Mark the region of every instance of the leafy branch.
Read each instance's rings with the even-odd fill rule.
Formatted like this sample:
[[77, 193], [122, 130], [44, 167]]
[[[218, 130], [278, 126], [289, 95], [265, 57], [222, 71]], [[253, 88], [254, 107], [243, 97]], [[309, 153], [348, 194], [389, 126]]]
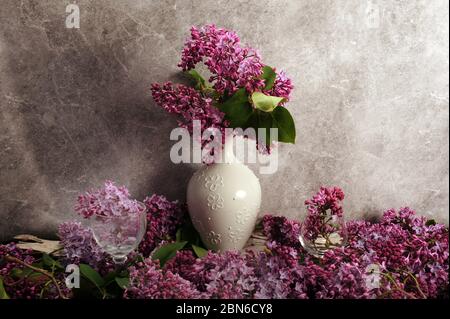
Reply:
[[68, 298], [62, 291], [59, 285], [58, 281], [54, 276], [53, 274], [43, 269], [36, 267], [25, 262], [15, 257], [9, 255], [5, 255], [5, 260], [19, 264], [36, 272], [40, 273], [49, 278], [54, 285], [57, 290], [58, 294], [61, 299], [68, 299]]

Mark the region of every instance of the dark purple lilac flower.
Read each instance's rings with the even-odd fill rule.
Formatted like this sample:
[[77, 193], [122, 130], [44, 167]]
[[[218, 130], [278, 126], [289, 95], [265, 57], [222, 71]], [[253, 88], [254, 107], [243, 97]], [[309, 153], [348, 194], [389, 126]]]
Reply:
[[342, 238], [346, 237], [343, 231], [345, 231], [340, 224], [343, 216], [343, 211], [341, 203], [345, 196], [342, 190], [337, 187], [325, 188], [327, 187], [321, 187], [318, 193], [310, 199], [305, 201], [308, 212], [302, 226], [302, 235], [307, 241], [314, 242], [321, 238], [325, 241], [325, 245], [332, 245], [332, 240], [330, 239], [330, 235], [337, 234]]
[[240, 40], [235, 32], [220, 28], [213, 25], [207, 25], [201, 28], [191, 27], [191, 38], [186, 41], [179, 66], [185, 71], [193, 68], [202, 60], [212, 74], [209, 81], [213, 83], [213, 88], [218, 92], [232, 94], [240, 87], [244, 87], [251, 92], [263, 88], [264, 82], [259, 78], [262, 73], [263, 64], [259, 55], [254, 49], [241, 46]]
[[267, 94], [273, 96], [283, 97], [287, 100], [289, 100], [291, 91], [294, 89], [291, 79], [287, 77], [284, 71], [280, 71], [282, 72], [277, 73], [276, 80], [275, 80], [273, 88], [271, 90], [264, 92]]
[[147, 229], [143, 239], [139, 247], [139, 252], [148, 257], [152, 251], [163, 241], [168, 241], [174, 239], [177, 230], [186, 219], [186, 213], [187, 213], [185, 205], [181, 205], [176, 201], [173, 202], [166, 199], [164, 196], [155, 194], [145, 199], [144, 203], [147, 209]]
[[263, 232], [265, 236], [267, 236], [269, 241], [275, 241], [280, 244], [299, 248], [300, 244], [298, 239], [300, 234], [300, 225], [297, 221], [290, 220], [283, 216], [279, 216], [265, 215], [262, 220]]
[[208, 128], [213, 128], [222, 129], [226, 127], [226, 124], [223, 119], [224, 115], [219, 109], [212, 105], [212, 99], [207, 97], [202, 96], [199, 92], [192, 88], [182, 85], [174, 85], [169, 82], [167, 82], [162, 85], [156, 83], [152, 85], [151, 89], [153, 98], [156, 104], [164, 109], [168, 112], [179, 116], [178, 126], [188, 129], [190, 133], [192, 133], [193, 127], [193, 120], [197, 120], [201, 122], [201, 128], [202, 132]]

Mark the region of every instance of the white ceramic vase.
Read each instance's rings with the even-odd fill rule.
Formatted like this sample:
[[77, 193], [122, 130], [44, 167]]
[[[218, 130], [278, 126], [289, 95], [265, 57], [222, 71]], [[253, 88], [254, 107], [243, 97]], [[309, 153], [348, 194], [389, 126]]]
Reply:
[[199, 233], [203, 242], [208, 248], [216, 251], [239, 250], [243, 248], [251, 235], [255, 225], [261, 202], [261, 187], [258, 179], [252, 171], [245, 165], [239, 162], [234, 155], [233, 148], [233, 139], [228, 138], [224, 148], [225, 162], [202, 166], [190, 179], [187, 190], [187, 201], [189, 213], [194, 226]]

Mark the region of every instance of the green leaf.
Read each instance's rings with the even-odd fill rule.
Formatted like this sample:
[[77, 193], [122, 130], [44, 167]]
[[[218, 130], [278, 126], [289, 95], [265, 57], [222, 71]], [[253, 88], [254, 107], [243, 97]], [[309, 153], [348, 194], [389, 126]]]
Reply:
[[72, 288], [73, 296], [76, 299], [99, 299], [103, 298], [104, 294], [103, 290], [100, 289], [88, 279], [87, 280], [84, 276], [80, 276], [80, 287], [78, 288]]
[[194, 245], [192, 245], [192, 248], [197, 256], [197, 257], [201, 258], [205, 256], [208, 252], [209, 251], [201, 247]]
[[265, 81], [265, 85], [264, 90], [270, 90], [272, 89], [276, 78], [276, 74], [273, 68], [267, 65], [262, 68], [263, 73], [262, 74], [262, 79], [266, 80]]
[[272, 118], [270, 113], [263, 112], [259, 110], [255, 110], [251, 117], [249, 119], [247, 123], [247, 127], [251, 127], [254, 128], [257, 135], [257, 140], [262, 143], [263, 141], [263, 137], [261, 137], [258, 128], [264, 128], [265, 130], [265, 143], [268, 147], [273, 139], [273, 138], [270, 134], [270, 130], [273, 126], [273, 118]]
[[62, 265], [57, 261], [48, 255], [49, 254], [44, 253], [42, 257], [43, 263], [50, 268], [57, 268], [61, 270], [64, 269]]
[[181, 241], [182, 235], [182, 228], [179, 228], [176, 233], [176, 241], [179, 242]]
[[117, 271], [114, 271], [110, 272], [103, 277], [104, 284], [104, 288], [105, 287], [109, 285], [113, 282], [115, 282], [115, 278], [120, 275], [118, 275]]
[[177, 242], [186, 241], [190, 244], [197, 245], [199, 245], [201, 240], [200, 236], [194, 227], [191, 221], [187, 220], [184, 224], [177, 232], [176, 237]]
[[145, 258], [141, 255], [140, 254], [135, 258], [135, 262], [137, 263], [140, 262], [144, 262]]
[[260, 92], [254, 92], [251, 97], [254, 107], [264, 112], [271, 112], [285, 99], [282, 97], [270, 96]]
[[21, 268], [13, 268], [10, 273], [13, 277], [18, 278], [25, 278], [29, 276], [35, 271], [29, 268], [19, 269]]
[[278, 141], [288, 143], [295, 143], [296, 135], [295, 123], [291, 115], [288, 110], [284, 107], [278, 107], [271, 113], [273, 120], [273, 127], [278, 127]]
[[217, 106], [225, 115], [225, 119], [230, 122], [230, 127], [234, 128], [241, 127], [245, 124], [251, 115], [253, 111], [253, 109], [249, 102], [247, 93], [245, 88], [241, 88], [233, 95], [229, 98], [223, 103]]
[[152, 259], [155, 260], [159, 260], [160, 262], [161, 267], [163, 267], [165, 263], [176, 255], [177, 251], [181, 250], [187, 243], [187, 241], [182, 242], [169, 243], [161, 247], [152, 254]]
[[129, 286], [130, 282], [129, 278], [125, 277], [116, 277], [115, 280], [119, 287], [123, 289], [125, 289]]
[[425, 225], [428, 226], [436, 225], [436, 221], [434, 219], [430, 219], [426, 221]]
[[86, 264], [81, 264], [79, 265], [81, 274], [87, 279], [93, 283], [100, 289], [104, 286], [105, 282], [103, 278], [101, 277], [99, 273], [90, 266]]
[[186, 72], [192, 79], [195, 83], [195, 87], [197, 90], [201, 90], [207, 87], [207, 85], [206, 80], [195, 70], [193, 69]]
[[3, 279], [0, 275], [0, 299], [10, 299], [4, 287], [3, 280]]

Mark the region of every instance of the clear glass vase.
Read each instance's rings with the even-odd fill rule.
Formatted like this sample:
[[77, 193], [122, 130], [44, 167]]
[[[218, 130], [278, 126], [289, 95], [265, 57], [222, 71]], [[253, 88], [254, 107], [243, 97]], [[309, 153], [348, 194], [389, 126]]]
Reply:
[[343, 217], [331, 214], [331, 210], [326, 210], [318, 214], [312, 215], [308, 214], [303, 221], [301, 225], [299, 239], [302, 246], [307, 252], [316, 257], [321, 258], [328, 250], [344, 246], [347, 242], [348, 235], [345, 221]]
[[143, 208], [140, 212], [132, 213], [121, 216], [107, 216], [95, 215], [90, 217], [87, 221], [89, 228], [92, 230], [94, 238], [99, 246], [107, 253], [110, 255], [115, 263], [120, 265], [125, 263], [127, 259], [127, 255], [137, 248], [143, 237], [146, 231], [147, 223], [145, 204], [142, 204]]

